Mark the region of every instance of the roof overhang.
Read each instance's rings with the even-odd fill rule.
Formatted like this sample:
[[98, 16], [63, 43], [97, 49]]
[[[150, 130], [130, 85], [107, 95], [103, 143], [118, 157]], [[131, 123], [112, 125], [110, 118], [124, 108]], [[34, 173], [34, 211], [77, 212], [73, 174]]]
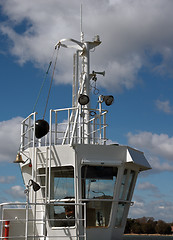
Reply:
[[142, 171], [151, 169], [151, 167], [144, 155], [144, 153], [138, 150], [134, 149], [130, 147], [127, 147], [127, 149], [126, 162], [130, 163], [130, 162], [135, 164], [140, 165], [140, 170]]

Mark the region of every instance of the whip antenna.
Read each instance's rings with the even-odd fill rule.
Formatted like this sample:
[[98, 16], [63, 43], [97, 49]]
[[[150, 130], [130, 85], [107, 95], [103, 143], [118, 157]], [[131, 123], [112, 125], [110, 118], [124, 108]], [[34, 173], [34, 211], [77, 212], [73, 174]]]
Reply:
[[84, 36], [82, 22], [82, 5], [81, 3], [80, 14], [80, 26], [81, 38], [81, 42], [84, 42]]

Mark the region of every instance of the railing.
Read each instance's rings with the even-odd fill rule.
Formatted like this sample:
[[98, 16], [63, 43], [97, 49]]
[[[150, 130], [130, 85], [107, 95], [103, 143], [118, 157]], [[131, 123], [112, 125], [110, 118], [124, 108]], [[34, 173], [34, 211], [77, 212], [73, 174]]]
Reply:
[[[56, 144], [54, 145], [60, 144], [65, 145], [63, 144], [68, 144], [72, 145], [74, 143], [85, 143], [85, 140], [88, 139], [90, 144], [105, 144], [106, 142], [106, 115], [107, 111], [102, 111], [101, 113], [99, 109], [91, 109], [71, 108], [64, 108], [66, 109], [51, 110], [50, 116], [51, 116], [50, 120], [51, 128], [51, 144]], [[89, 131], [85, 133], [85, 126], [88, 125], [89, 127]], [[91, 115], [86, 118], [87, 114]], [[87, 122], [86, 119], [90, 119]], [[54, 120], [54, 123], [51, 121]]]
[[33, 113], [31, 114], [26, 118], [22, 121], [21, 126], [21, 149], [24, 150], [35, 145], [35, 125], [36, 117], [36, 113]]
[[[50, 129], [48, 134], [44, 137], [40, 139], [35, 139], [35, 129], [36, 113], [30, 114], [27, 118], [22, 121], [21, 126], [21, 150], [25, 150], [30, 147], [56, 145], [61, 145], [70, 144], [68, 145], [77, 144], [85, 144], [87, 139], [89, 144], [97, 144], [101, 145], [106, 144], [106, 128], [107, 126], [106, 121], [106, 117], [107, 111], [98, 109], [84, 109], [83, 110], [81, 106], [76, 108], [69, 108], [53, 110], [50, 110]], [[86, 126], [88, 127], [88, 131], [86, 131]]]
[[[45, 204], [39, 203], [29, 203], [31, 204], [19, 202], [13, 203], [6, 203], [0, 204], [0, 212], [1, 216], [0, 221], [0, 239], [23, 239], [27, 240], [32, 239], [65, 239], [86, 240], [86, 203], [78, 203], [78, 204], [66, 201], [58, 201], [54, 200], [50, 203]], [[56, 218], [52, 216], [51, 212], [55, 206], [63, 207], [67, 207], [72, 206], [76, 209], [81, 207], [83, 213], [83, 217], [79, 218], [78, 215], [79, 210], [74, 214], [74, 218], [60, 218], [56, 219]], [[34, 213], [34, 206], [42, 206], [45, 205], [47, 210], [46, 219], [44, 217], [45, 213], [41, 216], [40, 212], [37, 214]], [[52, 223], [56, 222], [61, 222], [65, 225], [61, 227], [54, 227]], [[9, 223], [8, 236], [6, 234], [6, 225], [7, 221]], [[70, 224], [71, 221], [75, 224]]]

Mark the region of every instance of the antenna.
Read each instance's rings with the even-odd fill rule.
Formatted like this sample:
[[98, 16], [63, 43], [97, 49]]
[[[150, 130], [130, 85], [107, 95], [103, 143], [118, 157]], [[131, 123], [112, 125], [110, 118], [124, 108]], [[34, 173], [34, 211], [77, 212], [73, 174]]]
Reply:
[[82, 5], [81, 3], [80, 12], [80, 25], [81, 39], [82, 44], [84, 41], [84, 36], [82, 22]]

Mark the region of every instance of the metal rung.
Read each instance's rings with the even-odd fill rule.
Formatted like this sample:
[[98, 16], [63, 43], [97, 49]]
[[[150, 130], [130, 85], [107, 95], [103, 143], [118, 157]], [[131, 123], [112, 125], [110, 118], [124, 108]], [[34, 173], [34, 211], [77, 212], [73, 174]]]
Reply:
[[46, 176], [46, 174], [38, 174], [37, 177], [44, 176]]
[[40, 198], [42, 199], [36, 199], [39, 200], [45, 200], [45, 198]]

